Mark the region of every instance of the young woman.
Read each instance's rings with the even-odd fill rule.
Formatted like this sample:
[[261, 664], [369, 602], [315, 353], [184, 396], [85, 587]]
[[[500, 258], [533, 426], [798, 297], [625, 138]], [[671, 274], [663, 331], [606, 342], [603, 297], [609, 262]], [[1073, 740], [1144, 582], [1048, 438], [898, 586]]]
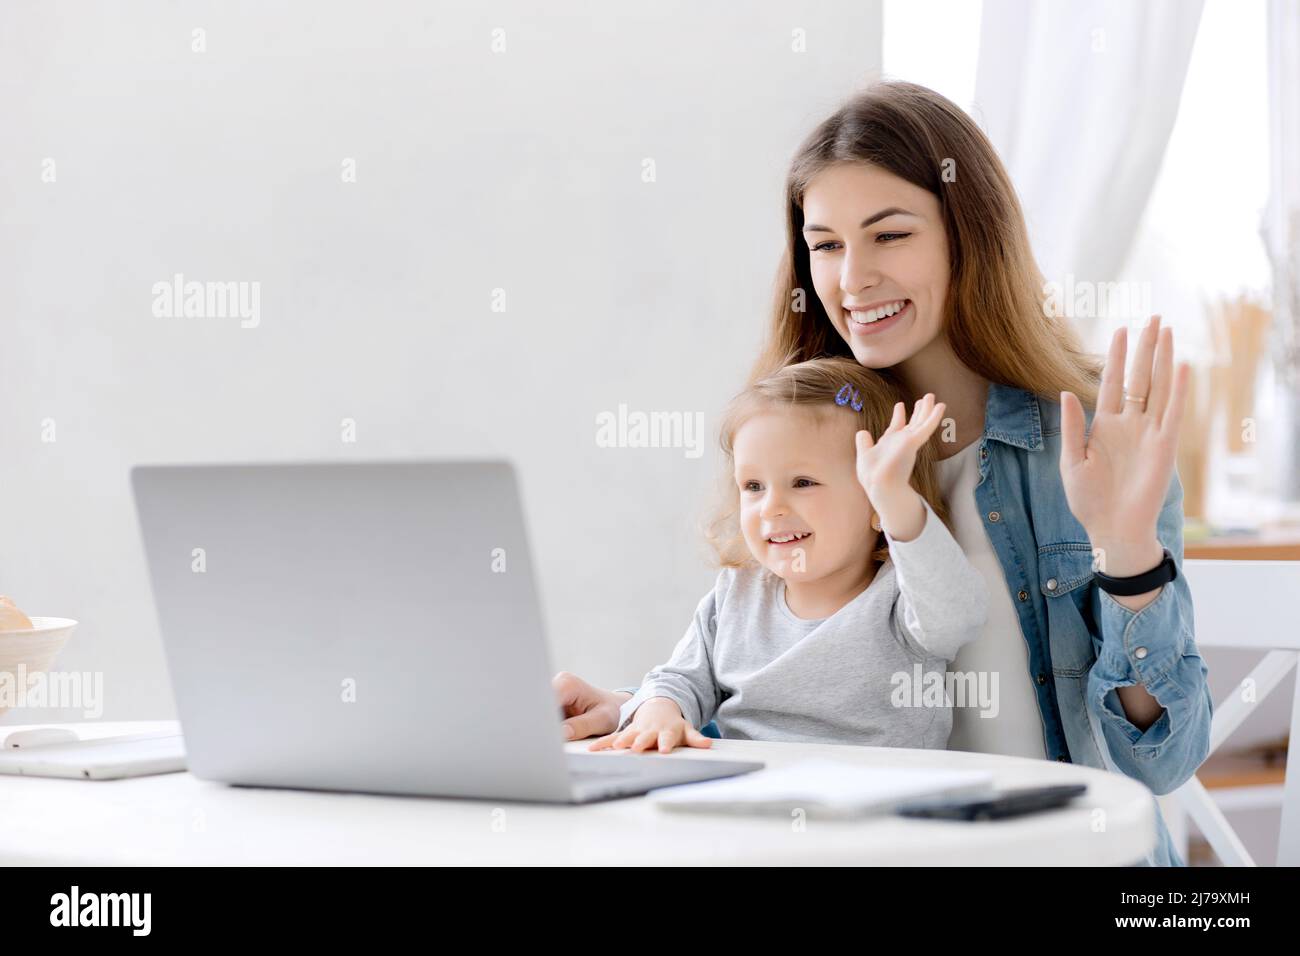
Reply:
[[[1173, 364], [1173, 334], [1153, 317], [1138, 339], [1126, 388], [1127, 331], [1114, 333], [1103, 368], [1085, 354], [1072, 327], [1049, 310], [1015, 191], [992, 146], [971, 119], [947, 99], [914, 84], [883, 82], [854, 97], [815, 129], [796, 153], [787, 180], [787, 244], [769, 339], [751, 377], [760, 378], [781, 362], [846, 355], [890, 379], [915, 400], [931, 391], [947, 408], [951, 424], [936, 436], [941, 486], [958, 542], [989, 588], [988, 620], [980, 636], [960, 650], [951, 670], [987, 679], [998, 705], [993, 719], [972, 708], [956, 708], [949, 747], [1079, 763], [1124, 773], [1163, 795], [1187, 781], [1208, 754], [1212, 709], [1205, 666], [1194, 644], [1191, 594], [1182, 574], [1182, 490], [1174, 465], [1188, 369]], [[563, 672], [554, 679], [572, 739], [612, 732], [628, 692], [605, 692]], [[1182, 865], [1157, 810], [1158, 840], [1148, 865]]]

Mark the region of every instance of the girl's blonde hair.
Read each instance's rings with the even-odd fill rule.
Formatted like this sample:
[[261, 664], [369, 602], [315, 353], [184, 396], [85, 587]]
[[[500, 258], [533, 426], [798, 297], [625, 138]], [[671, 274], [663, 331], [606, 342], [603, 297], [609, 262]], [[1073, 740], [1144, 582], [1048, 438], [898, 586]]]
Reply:
[[[766, 376], [783, 363], [831, 355], [851, 356], [851, 351], [826, 314], [812, 283], [809, 250], [802, 234], [804, 193], [815, 176], [832, 165], [855, 162], [880, 168], [930, 192], [938, 199], [950, 257], [950, 276], [943, 327], [958, 359], [990, 382], [1021, 388], [1056, 402], [1062, 390], [1073, 391], [1086, 407], [1094, 407], [1102, 362], [1085, 351], [1071, 323], [1046, 307], [1048, 296], [1030, 246], [1023, 214], [1010, 179], [988, 138], [965, 112], [939, 93], [907, 82], [880, 82], [854, 96], [811, 132], [794, 156], [787, 176], [785, 202], [786, 240], [767, 343], [751, 372], [750, 382]], [[894, 369], [880, 369], [881, 375], [897, 381]], [[947, 169], [955, 171], [955, 180], [943, 179]]]
[[[826, 358], [782, 364], [778, 370], [750, 385], [730, 402], [724, 413], [719, 436], [726, 469], [717, 505], [707, 527], [706, 537], [714, 551], [718, 566], [740, 568], [757, 564], [746, 545], [739, 526], [740, 492], [734, 478], [734, 440], [740, 426], [760, 411], [800, 409], [811, 413], [852, 419], [856, 430], [867, 429], [877, 440], [889, 426], [895, 404], [906, 398], [884, 377], [849, 358]], [[940, 429], [918, 453], [911, 484], [947, 526], [950, 519], [934, 473]], [[872, 554], [873, 561], [883, 562], [890, 553], [882, 535], [880, 545]], [[850, 404], [837, 405], [837, 395], [862, 405], [856, 412]]]

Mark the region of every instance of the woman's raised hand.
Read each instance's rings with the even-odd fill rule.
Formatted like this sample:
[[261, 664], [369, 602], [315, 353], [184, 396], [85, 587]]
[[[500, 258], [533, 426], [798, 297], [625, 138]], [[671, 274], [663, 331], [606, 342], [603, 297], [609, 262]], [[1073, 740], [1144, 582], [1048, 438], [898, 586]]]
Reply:
[[1115, 577], [1138, 573], [1151, 566], [1150, 557], [1160, 553], [1156, 535], [1157, 522], [1173, 475], [1180, 427], [1185, 407], [1189, 370], [1186, 362], [1173, 366], [1173, 330], [1160, 328], [1160, 316], [1153, 316], [1140, 335], [1127, 390], [1123, 386], [1128, 332], [1122, 327], [1113, 335], [1102, 376], [1092, 427], [1085, 437], [1085, 414], [1079, 398], [1069, 391], [1061, 393], [1061, 478], [1071, 511], [1087, 531], [1094, 549], [1101, 549], [1102, 571]]

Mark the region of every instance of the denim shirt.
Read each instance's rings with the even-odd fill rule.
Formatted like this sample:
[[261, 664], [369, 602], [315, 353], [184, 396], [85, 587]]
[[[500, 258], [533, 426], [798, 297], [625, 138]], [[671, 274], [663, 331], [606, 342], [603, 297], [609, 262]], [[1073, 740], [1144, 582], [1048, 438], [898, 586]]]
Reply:
[[[1093, 554], [1088, 535], [1069, 509], [1059, 470], [1061, 444], [1059, 404], [1014, 387], [990, 383], [979, 455], [979, 480], [974, 493], [986, 531], [1001, 564], [1029, 651], [1029, 667], [1044, 727], [1048, 758], [1119, 772], [1145, 784], [1155, 794], [1167, 794], [1188, 781], [1208, 754], [1213, 707], [1208, 687], [1206, 667], [1195, 646], [1192, 596], [1181, 568], [1183, 561], [1182, 486], [1175, 470], [1158, 519], [1157, 536], [1181, 570], [1147, 606], [1134, 613], [1097, 586], [1093, 574]], [[1126, 719], [1115, 689], [1141, 682], [1165, 711], [1143, 732]], [[1156, 806], [1158, 843], [1143, 865], [1182, 865]], [[1085, 419], [1090, 425], [1094, 412], [1085, 409]]]

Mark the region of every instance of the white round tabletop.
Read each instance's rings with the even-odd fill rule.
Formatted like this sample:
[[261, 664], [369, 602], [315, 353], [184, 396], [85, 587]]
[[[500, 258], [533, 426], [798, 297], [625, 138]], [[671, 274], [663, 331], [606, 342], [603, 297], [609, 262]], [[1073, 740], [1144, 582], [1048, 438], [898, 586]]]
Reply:
[[[559, 805], [234, 787], [179, 773], [105, 781], [0, 775], [0, 865], [692, 865], [1118, 865], [1138, 862], [1155, 844], [1155, 803], [1147, 787], [1120, 775], [1069, 764], [969, 753], [715, 739], [710, 750], [678, 749], [683, 759], [748, 759], [775, 767], [809, 757], [823, 757], [867, 766], [988, 770], [999, 787], [1086, 782], [1089, 791], [1066, 808], [999, 821], [965, 822], [919, 820], [886, 815], [850, 821], [669, 812], [636, 797], [581, 805]], [[85, 738], [175, 729], [171, 721], [61, 724]], [[607, 754], [608, 759], [647, 759], [624, 751]], [[565, 744], [569, 751], [586, 752], [587, 740]], [[24, 727], [0, 725], [0, 737]]]

